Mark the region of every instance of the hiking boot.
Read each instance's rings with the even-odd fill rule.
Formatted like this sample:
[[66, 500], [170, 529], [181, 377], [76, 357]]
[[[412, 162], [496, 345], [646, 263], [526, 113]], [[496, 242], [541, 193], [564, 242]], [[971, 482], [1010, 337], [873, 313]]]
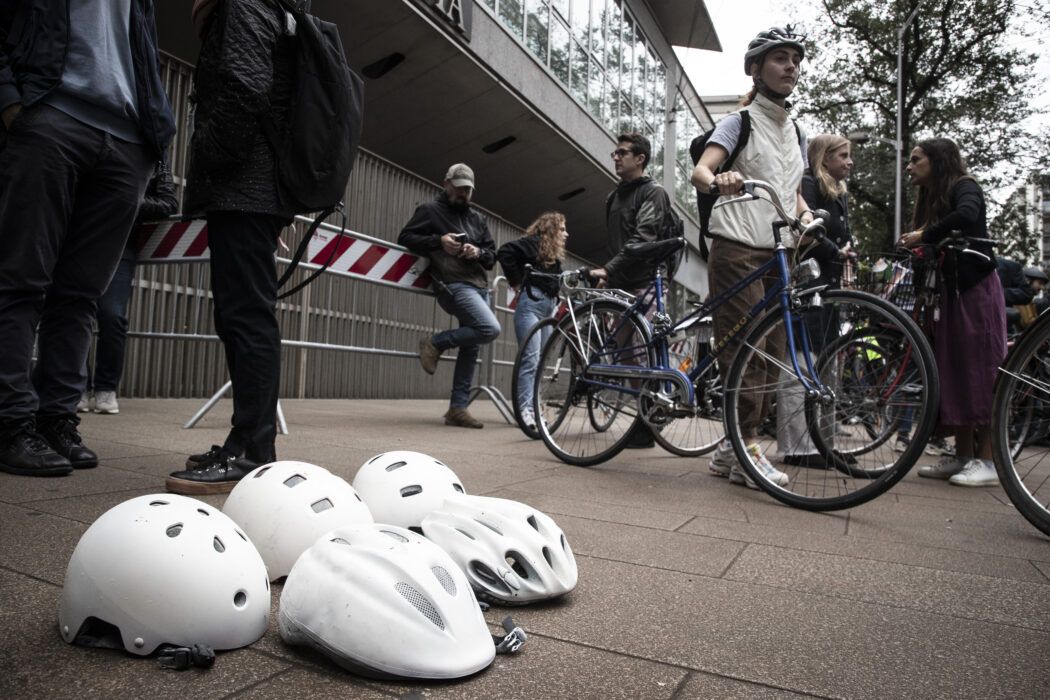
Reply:
[[951, 476], [949, 480], [951, 484], [963, 486], [997, 486], [1000, 482], [993, 461], [979, 459], [970, 459], [965, 465], [961, 472]]
[[[772, 465], [762, 453], [757, 444], [753, 443], [747, 446], [747, 450], [750, 460], [760, 472], [764, 474], [767, 480], [779, 486], [786, 486], [789, 480], [787, 474], [776, 469]], [[741, 466], [735, 465], [731, 470], [729, 476], [729, 482], [739, 485], [744, 485], [749, 488], [758, 490], [760, 488]]]
[[94, 396], [86, 392], [82, 392], [80, 399], [77, 404], [76, 410], [81, 413], [88, 413], [92, 411], [92, 404], [94, 401]]
[[68, 459], [57, 453], [35, 429], [35, 425], [32, 419], [28, 419], [12, 427], [0, 441], [0, 470], [11, 474], [42, 477], [65, 476], [72, 472], [73, 467]]
[[924, 465], [919, 467], [918, 471], [918, 475], [922, 477], [946, 480], [962, 471], [966, 465], [956, 457], [952, 456], [943, 456], [936, 465]]
[[55, 452], [68, 460], [74, 469], [82, 469], [98, 467], [98, 455], [84, 445], [77, 429], [79, 418], [54, 418], [40, 421], [38, 432]]
[[119, 404], [118, 404], [115, 391], [96, 391], [94, 396], [95, 400], [95, 405], [94, 412], [100, 414], [119, 414]]
[[218, 445], [212, 445], [211, 449], [204, 453], [190, 455], [187, 459], [185, 464], [186, 468], [191, 470], [208, 468], [214, 466], [235, 455], [224, 452], [222, 447]]
[[439, 358], [441, 353], [432, 342], [430, 338], [426, 337], [419, 340], [419, 358], [421, 366], [426, 373], [433, 375], [436, 371]]
[[722, 440], [719, 443], [709, 463], [709, 469], [714, 475], [725, 478], [729, 476], [732, 470], [738, 463], [731, 444], [729, 440]]
[[207, 467], [174, 472], [166, 479], [165, 485], [167, 490], [174, 493], [188, 495], [201, 495], [227, 493], [233, 490], [234, 486], [246, 475], [261, 465], [248, 459], [228, 456], [219, 462]]
[[446, 425], [480, 429], [484, 427], [482, 423], [472, 416], [466, 408], [452, 407], [446, 413], [444, 417]]

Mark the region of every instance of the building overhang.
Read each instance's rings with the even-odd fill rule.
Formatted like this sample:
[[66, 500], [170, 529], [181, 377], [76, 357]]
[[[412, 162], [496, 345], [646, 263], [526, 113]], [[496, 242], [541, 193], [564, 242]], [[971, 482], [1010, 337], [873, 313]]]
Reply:
[[705, 3], [700, 0], [649, 0], [648, 5], [669, 43], [674, 46], [715, 51], [723, 51]]

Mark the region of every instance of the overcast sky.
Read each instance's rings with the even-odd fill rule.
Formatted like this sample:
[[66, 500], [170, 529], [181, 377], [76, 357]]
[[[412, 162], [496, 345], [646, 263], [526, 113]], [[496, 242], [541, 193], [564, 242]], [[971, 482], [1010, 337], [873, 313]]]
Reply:
[[[743, 56], [750, 41], [757, 33], [770, 27], [802, 21], [805, 31], [812, 33], [816, 27], [827, 25], [815, 19], [817, 15], [808, 7], [813, 3], [797, 3], [790, 5], [782, 0], [706, 0], [705, 4], [711, 16], [723, 49], [722, 53], [689, 49], [676, 48], [679, 58], [698, 93], [703, 97], [721, 95], [740, 95], [750, 89], [751, 83], [743, 71]], [[1019, 37], [1015, 45], [1026, 50], [1040, 53], [1039, 72], [1046, 78], [1042, 89], [1036, 90], [1031, 97], [1036, 107], [1050, 108], [1050, 48], [1039, 45], [1035, 39]], [[1041, 35], [1050, 42], [1050, 29], [1044, 28]], [[805, 6], [804, 13], [799, 12], [800, 5]]]

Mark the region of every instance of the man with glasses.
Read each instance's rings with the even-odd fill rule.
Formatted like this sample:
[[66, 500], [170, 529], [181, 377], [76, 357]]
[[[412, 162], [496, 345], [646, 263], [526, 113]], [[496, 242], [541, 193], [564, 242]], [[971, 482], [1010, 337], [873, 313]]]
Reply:
[[[611, 259], [602, 267], [591, 272], [599, 281], [599, 286], [622, 289], [635, 294], [642, 294], [655, 277], [656, 266], [633, 257], [625, 249], [628, 244], [658, 241], [663, 233], [665, 220], [672, 206], [667, 192], [644, 172], [651, 158], [651, 144], [644, 135], [635, 132], [619, 135], [616, 150], [611, 153], [615, 171], [620, 181], [606, 201], [607, 246]], [[627, 447], [640, 448], [651, 447], [655, 444], [651, 433], [646, 426], [642, 425], [631, 438]], [[653, 304], [648, 315], [656, 311]]]
[[437, 283], [439, 306], [458, 319], [460, 326], [419, 340], [421, 366], [426, 373], [434, 375], [441, 353], [452, 348], [458, 348], [449, 408], [444, 417], [445, 425], [481, 429], [483, 424], [469, 413], [470, 391], [480, 346], [496, 339], [500, 332], [500, 325], [489, 305], [488, 276], [496, 261], [495, 244], [483, 216], [470, 206], [474, 185], [474, 172], [464, 163], [451, 165], [444, 178], [444, 189], [434, 201], [421, 204], [399, 235], [398, 242], [418, 254], [430, 258], [430, 270]]

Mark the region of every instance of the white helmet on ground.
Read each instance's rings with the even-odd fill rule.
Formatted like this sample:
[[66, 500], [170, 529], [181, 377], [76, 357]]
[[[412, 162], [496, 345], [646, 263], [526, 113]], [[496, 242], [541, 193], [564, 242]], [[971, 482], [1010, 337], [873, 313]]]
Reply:
[[490, 665], [496, 651], [478, 603], [465, 577], [448, 555], [433, 543], [410, 530], [383, 524], [344, 526], [323, 536], [299, 558], [287, 577], [279, 603], [279, 633], [286, 643], [312, 646], [348, 670], [368, 677], [450, 679], [472, 674]]
[[[59, 615], [59, 629], [65, 642], [124, 649], [136, 655], [149, 655], [161, 644], [189, 647], [197, 643], [217, 649], [233, 649], [253, 643], [267, 631], [270, 608], [270, 591], [264, 563], [253, 545], [233, 521], [214, 507], [192, 498], [171, 494], [156, 494], [133, 498], [110, 509], [96, 520], [82, 536], [68, 563]], [[112, 636], [113, 628], [119, 633], [119, 640]]]
[[223, 506], [223, 512], [244, 529], [264, 560], [271, 582], [287, 575], [298, 556], [309, 547], [323, 534], [342, 525], [374, 522], [369, 509], [353, 488], [342, 478], [319, 466], [297, 461], [279, 461], [256, 468], [237, 483]]
[[420, 527], [423, 517], [428, 513], [440, 507], [447, 496], [465, 492], [460, 480], [449, 467], [430, 456], [412, 451], [393, 451], [380, 454], [370, 459], [359, 469], [353, 481], [353, 486], [368, 505], [376, 522], [392, 524], [407, 528]]
[[571, 549], [562, 531], [550, 517], [522, 503], [504, 499], [476, 496], [458, 495], [446, 499], [441, 509], [430, 513], [423, 519], [422, 528], [425, 535], [448, 552], [466, 574], [479, 598], [490, 602], [517, 605], [561, 596], [575, 588], [578, 578], [578, 569]]

